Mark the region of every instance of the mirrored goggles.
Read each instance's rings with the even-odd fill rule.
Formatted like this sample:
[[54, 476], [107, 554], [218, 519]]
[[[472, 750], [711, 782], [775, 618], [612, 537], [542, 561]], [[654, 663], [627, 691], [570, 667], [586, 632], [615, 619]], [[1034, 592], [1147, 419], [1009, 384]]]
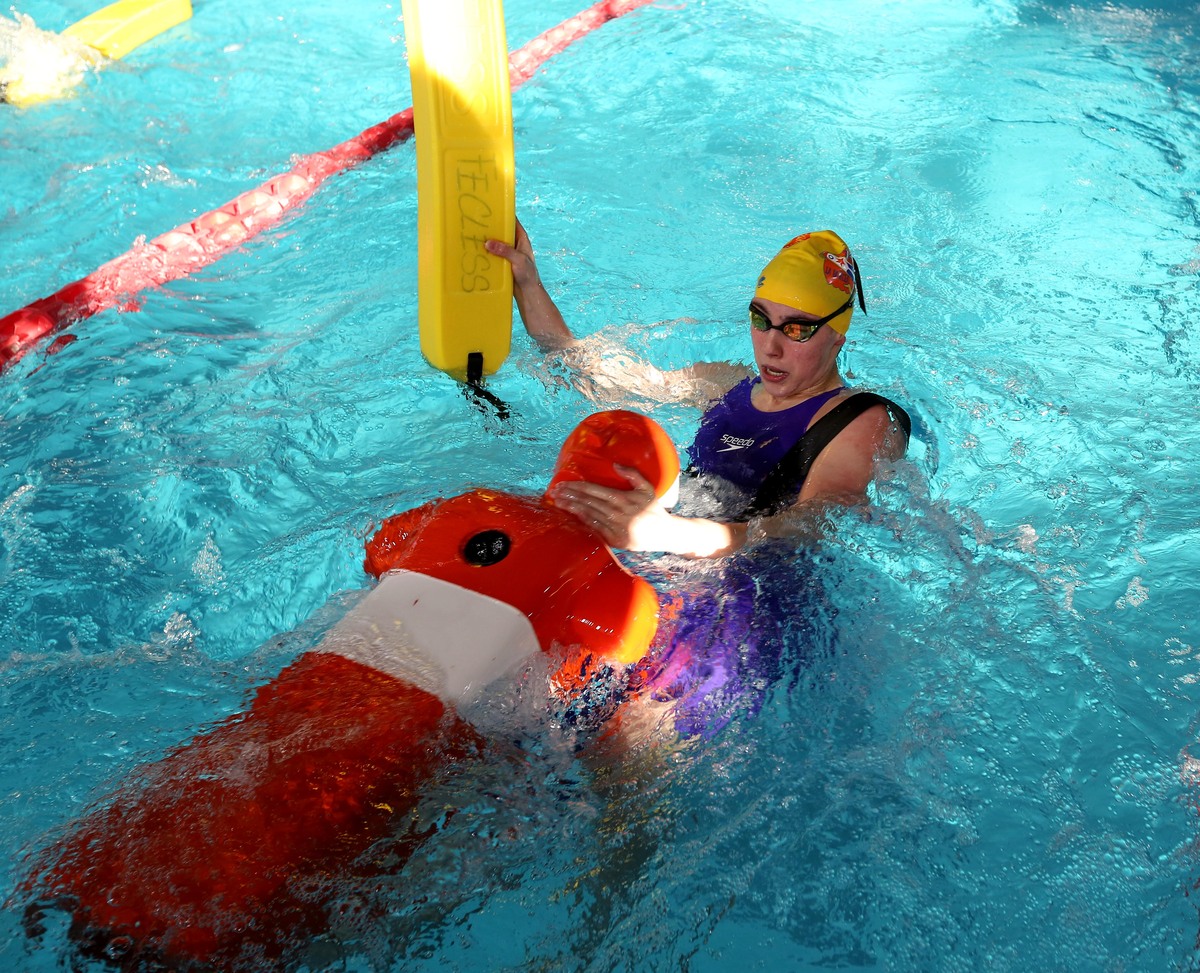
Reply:
[[811, 339], [820, 328], [850, 308], [855, 300], [852, 295], [843, 305], [833, 312], [821, 318], [811, 319], [792, 318], [777, 324], [772, 323], [765, 312], [752, 303], [749, 308], [750, 323], [754, 329], [763, 332], [778, 330], [787, 338], [798, 343], [804, 343]]

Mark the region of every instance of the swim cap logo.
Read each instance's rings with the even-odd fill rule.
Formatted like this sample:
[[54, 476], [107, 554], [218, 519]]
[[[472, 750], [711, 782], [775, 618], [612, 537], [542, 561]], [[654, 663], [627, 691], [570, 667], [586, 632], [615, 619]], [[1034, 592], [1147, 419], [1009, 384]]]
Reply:
[[824, 252], [824, 271], [826, 280], [828, 284], [848, 294], [852, 293], [854, 285], [852, 266], [848, 249], [839, 254]]
[[[825, 279], [829, 285], [847, 294], [851, 294], [854, 288], [853, 265], [848, 248], [844, 247], [839, 255], [828, 251], [821, 251]], [[800, 243], [808, 241], [814, 237], [814, 233], [808, 232], [799, 235], [790, 240], [781, 248], [781, 253]], [[762, 286], [765, 280], [765, 276], [759, 278], [758, 287]], [[809, 248], [815, 250], [818, 240]], [[828, 237], [834, 234], [823, 234]]]

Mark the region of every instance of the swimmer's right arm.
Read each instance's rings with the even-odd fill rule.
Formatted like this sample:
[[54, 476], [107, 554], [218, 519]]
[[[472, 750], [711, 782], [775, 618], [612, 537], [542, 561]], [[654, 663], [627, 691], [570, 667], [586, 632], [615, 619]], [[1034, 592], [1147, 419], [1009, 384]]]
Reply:
[[546, 290], [540, 278], [529, 237], [518, 219], [516, 226], [514, 246], [499, 240], [488, 240], [485, 245], [488, 251], [508, 261], [512, 268], [514, 298], [525, 329], [543, 351], [559, 350], [572, 346], [576, 340], [568, 328], [560, 311]]
[[[486, 241], [488, 251], [507, 260], [512, 266], [514, 298], [525, 329], [543, 351], [560, 351], [579, 344], [541, 281], [528, 234], [518, 219], [513, 246], [495, 239]], [[746, 366], [725, 362], [699, 362], [685, 368], [665, 371], [647, 364], [625, 362], [617, 368], [621, 375], [613, 375], [608, 365], [603, 369], [605, 377], [638, 394], [646, 394], [657, 388], [659, 397], [665, 392], [670, 398], [693, 403], [701, 407], [722, 395], [750, 373]], [[592, 378], [596, 368], [581, 367], [578, 361], [575, 367]]]

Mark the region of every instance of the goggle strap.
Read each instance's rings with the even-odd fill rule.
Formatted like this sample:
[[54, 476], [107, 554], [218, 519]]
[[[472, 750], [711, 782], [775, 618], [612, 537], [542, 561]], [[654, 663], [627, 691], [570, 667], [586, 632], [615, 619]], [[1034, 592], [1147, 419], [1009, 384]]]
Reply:
[[851, 254], [850, 261], [853, 267], [855, 284], [859, 305], [864, 314], [867, 313], [859, 268], [856, 260]]

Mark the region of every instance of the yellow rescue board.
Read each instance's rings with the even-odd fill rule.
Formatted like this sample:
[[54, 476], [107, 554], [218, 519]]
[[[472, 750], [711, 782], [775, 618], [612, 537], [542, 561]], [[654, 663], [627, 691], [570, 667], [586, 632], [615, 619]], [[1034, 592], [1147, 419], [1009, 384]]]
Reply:
[[190, 0], [120, 0], [65, 28], [63, 33], [78, 39], [102, 52], [107, 57], [117, 59], [169, 29], [189, 19], [193, 15]]
[[512, 319], [512, 282], [510, 264], [484, 249], [489, 237], [513, 243], [515, 228], [514, 162], [511, 96], [502, 0], [401, 0], [412, 83], [418, 195], [418, 314], [421, 352], [432, 365], [461, 380], [467, 377], [473, 354], [478, 375], [495, 373], [510, 351]]

